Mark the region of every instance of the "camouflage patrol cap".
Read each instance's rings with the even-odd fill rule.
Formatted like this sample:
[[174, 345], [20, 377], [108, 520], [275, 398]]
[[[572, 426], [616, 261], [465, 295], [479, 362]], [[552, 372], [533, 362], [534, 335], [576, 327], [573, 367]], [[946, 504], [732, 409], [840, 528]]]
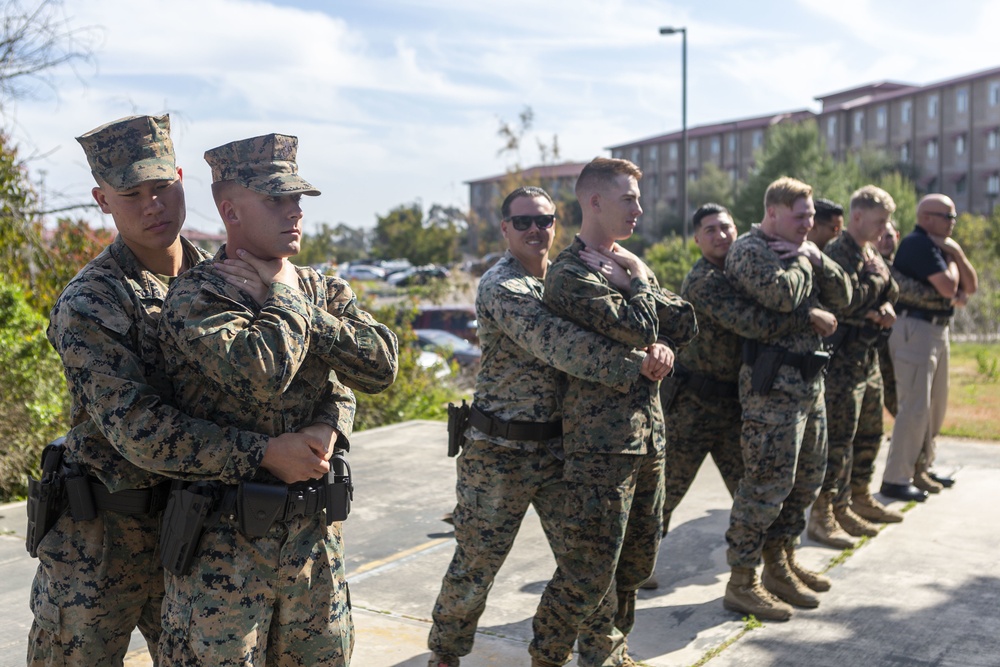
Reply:
[[94, 176], [107, 183], [117, 191], [130, 189], [145, 181], [173, 179], [176, 175], [176, 167], [173, 143], [169, 135], [170, 124], [168, 113], [160, 116], [130, 116], [107, 123], [77, 138], [84, 150]]
[[249, 189], [262, 194], [273, 196], [295, 194], [318, 196], [321, 192], [299, 176], [296, 161], [297, 137], [275, 133], [232, 142], [206, 151], [204, 156], [211, 168], [213, 183], [232, 180]]

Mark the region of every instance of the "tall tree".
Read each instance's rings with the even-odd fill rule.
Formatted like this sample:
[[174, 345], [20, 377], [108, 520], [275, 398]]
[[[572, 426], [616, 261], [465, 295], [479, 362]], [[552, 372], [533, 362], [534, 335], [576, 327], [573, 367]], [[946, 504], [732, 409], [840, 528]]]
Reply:
[[460, 229], [464, 224], [464, 216], [456, 208], [433, 205], [425, 221], [422, 207], [418, 202], [393, 208], [386, 216], [378, 216], [373, 244], [373, 254], [385, 259], [406, 258], [416, 265], [432, 263], [449, 264], [455, 260]]

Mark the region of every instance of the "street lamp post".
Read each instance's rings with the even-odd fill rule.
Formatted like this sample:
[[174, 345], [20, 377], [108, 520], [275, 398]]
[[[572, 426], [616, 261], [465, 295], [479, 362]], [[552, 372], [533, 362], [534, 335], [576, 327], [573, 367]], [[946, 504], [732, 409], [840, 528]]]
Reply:
[[686, 27], [661, 27], [659, 31], [661, 35], [671, 35], [679, 33], [682, 35], [682, 134], [680, 158], [681, 207], [680, 212], [682, 219], [683, 241], [687, 243], [689, 234], [688, 207], [688, 199], [687, 195], [688, 187], [687, 160], [688, 151], [687, 130], [687, 78], [686, 55], [687, 50], [686, 41]]

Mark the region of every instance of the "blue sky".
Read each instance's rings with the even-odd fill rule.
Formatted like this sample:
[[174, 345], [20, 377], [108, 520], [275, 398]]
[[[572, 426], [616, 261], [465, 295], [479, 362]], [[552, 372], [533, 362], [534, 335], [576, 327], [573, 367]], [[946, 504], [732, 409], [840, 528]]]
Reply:
[[51, 83], [4, 110], [4, 121], [36, 176], [43, 175], [49, 208], [87, 201], [92, 184], [84, 156], [73, 137], [124, 114], [170, 112], [179, 163], [185, 170], [189, 228], [221, 231], [209, 192], [210, 172], [201, 155], [206, 149], [237, 139], [275, 131], [300, 136], [300, 173], [324, 192], [306, 203], [307, 230], [318, 221], [368, 227], [394, 206], [415, 201], [468, 207], [467, 181], [503, 172], [515, 158], [499, 155], [498, 119], [513, 121], [525, 106], [533, 107], [535, 123], [519, 161], [527, 167], [539, 160], [534, 137], [548, 142], [557, 134], [563, 159], [588, 160], [615, 144], [680, 129], [681, 36], [659, 36], [660, 25], [688, 27], [688, 125], [818, 106], [813, 97], [881, 79], [924, 84], [1000, 65], [1000, 3], [981, 0], [839, 0], [736, 1], [582, 0], [525, 1], [407, 0], [176, 0], [157, 4], [127, 0], [64, 0], [64, 11], [73, 25], [93, 27], [94, 60], [54, 71]]

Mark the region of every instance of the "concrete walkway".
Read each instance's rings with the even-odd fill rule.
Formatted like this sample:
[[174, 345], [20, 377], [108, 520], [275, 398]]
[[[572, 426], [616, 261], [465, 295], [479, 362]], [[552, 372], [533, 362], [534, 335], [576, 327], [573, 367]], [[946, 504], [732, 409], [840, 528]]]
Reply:
[[[712, 462], [705, 463], [692, 489], [674, 515], [674, 528], [662, 545], [657, 574], [661, 588], [641, 592], [636, 627], [629, 641], [631, 655], [651, 667], [686, 667], [698, 663], [710, 650], [723, 649], [708, 663], [713, 667], [793, 667], [1000, 666], [1000, 524], [993, 510], [1000, 507], [1000, 444], [944, 438], [939, 441], [939, 467], [962, 466], [956, 486], [907, 511], [905, 522], [891, 526], [847, 556], [805, 541], [800, 559], [818, 569], [841, 557], [828, 571], [835, 584], [818, 609], [797, 611], [792, 620], [745, 631], [743, 620], [723, 609], [721, 599], [728, 576], [724, 537], [731, 502]], [[356, 636], [353, 667], [426, 667], [428, 653], [425, 647], [431, 608], [454, 548], [451, 527], [439, 518], [454, 505], [454, 461], [446, 457], [444, 425], [436, 422], [411, 422], [357, 434], [351, 458], [357, 484], [355, 507], [345, 529]], [[473, 653], [462, 660], [463, 667], [529, 665], [527, 646], [531, 636], [530, 620], [554, 564], [536, 517], [530, 514], [490, 596]], [[27, 600], [35, 565], [23, 548], [24, 505], [0, 506], [0, 667], [24, 665], [25, 640], [31, 620]], [[127, 663], [131, 667], [152, 664], [137, 633]]]

